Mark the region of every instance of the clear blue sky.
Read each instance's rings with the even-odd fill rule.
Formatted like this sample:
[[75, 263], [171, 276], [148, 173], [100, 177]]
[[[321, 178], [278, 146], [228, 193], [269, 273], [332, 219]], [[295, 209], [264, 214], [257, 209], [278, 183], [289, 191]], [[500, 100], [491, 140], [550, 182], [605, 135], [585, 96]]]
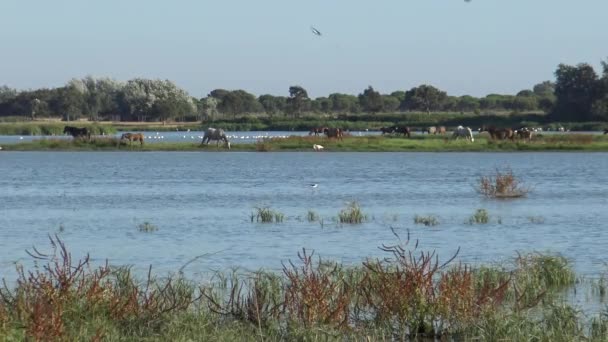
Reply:
[[[489, 93], [513, 93], [552, 77], [558, 63], [590, 62], [599, 72], [599, 61], [608, 57], [608, 0], [473, 0], [468, 3], [463, 0], [259, 0], [164, 0], [1, 0], [0, 5], [0, 84], [22, 89], [61, 86], [71, 79], [88, 75], [112, 77], [123, 81], [136, 77], [170, 79], [197, 97], [203, 97], [215, 88], [244, 89], [255, 94], [287, 95], [289, 85], [302, 85], [314, 97], [336, 92], [357, 94], [369, 85], [383, 92], [408, 89], [423, 83], [435, 85], [453, 95], [483, 96]], [[309, 29], [312, 24], [324, 34], [321, 38], [313, 35]]]

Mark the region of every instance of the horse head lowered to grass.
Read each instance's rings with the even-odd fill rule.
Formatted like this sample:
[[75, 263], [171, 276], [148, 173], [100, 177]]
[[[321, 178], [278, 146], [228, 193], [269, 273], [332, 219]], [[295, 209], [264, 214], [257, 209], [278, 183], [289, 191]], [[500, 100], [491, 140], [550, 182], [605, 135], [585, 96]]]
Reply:
[[231, 147], [230, 143], [226, 135], [224, 130], [220, 128], [221, 129], [212, 128], [210, 127], [205, 131], [204, 136], [202, 140], [201, 145], [210, 144], [208, 143], [212, 140], [216, 141], [216, 145], [219, 149], [219, 143], [220, 141], [224, 141], [225, 145], [229, 150]]
[[137, 142], [139, 141], [140, 142], [140, 146], [144, 144], [144, 135], [141, 133], [123, 133], [120, 139], [121, 141], [125, 139], [129, 140], [129, 144], [131, 145], [133, 141]]

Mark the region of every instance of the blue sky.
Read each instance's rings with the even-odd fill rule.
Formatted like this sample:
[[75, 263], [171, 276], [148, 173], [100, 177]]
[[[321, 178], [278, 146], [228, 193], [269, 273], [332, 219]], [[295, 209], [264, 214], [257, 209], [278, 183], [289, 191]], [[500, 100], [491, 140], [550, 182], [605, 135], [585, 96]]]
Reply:
[[[151, 0], [1, 0], [0, 8], [0, 84], [22, 89], [61, 86], [71, 79], [88, 75], [112, 77], [122, 81], [137, 77], [170, 79], [197, 97], [203, 97], [215, 88], [244, 89], [255, 94], [287, 95], [289, 85], [302, 85], [314, 97], [336, 92], [357, 94], [369, 85], [382, 92], [405, 90], [420, 84], [432, 84], [454, 95], [482, 96], [491, 93], [514, 93], [552, 77], [558, 63], [590, 62], [599, 71], [599, 61], [608, 58], [608, 0], [473, 0], [468, 3], [463, 0], [313, 0], [303, 1], [281, 0], [198, 0], [155, 1]], [[309, 29], [312, 24], [324, 34], [321, 38], [313, 35]]]

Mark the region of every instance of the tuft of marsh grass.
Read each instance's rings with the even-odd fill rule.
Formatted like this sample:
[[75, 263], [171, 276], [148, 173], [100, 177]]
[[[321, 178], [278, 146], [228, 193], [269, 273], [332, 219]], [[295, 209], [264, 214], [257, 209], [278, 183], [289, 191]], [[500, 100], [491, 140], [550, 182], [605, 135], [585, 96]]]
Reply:
[[338, 216], [340, 223], [357, 224], [363, 223], [368, 218], [362, 211], [357, 201], [353, 201], [348, 203], [346, 208], [341, 210]]
[[312, 210], [308, 210], [307, 214], [307, 218], [308, 222], [312, 222], [319, 221], [320, 217], [319, 216], [316, 212]]
[[524, 187], [521, 182], [513, 173], [511, 169], [506, 169], [504, 172], [497, 169], [494, 175], [486, 176], [481, 176], [478, 181], [477, 191], [481, 194], [488, 198], [495, 198], [499, 199], [508, 198], [517, 198], [526, 196], [529, 191], [529, 188]]
[[416, 215], [414, 218], [414, 223], [417, 224], [422, 224], [426, 226], [435, 226], [439, 224], [439, 220], [434, 216], [433, 215], [423, 216]]
[[254, 212], [250, 215], [251, 222], [272, 223], [274, 222], [277, 223], [283, 222], [284, 218], [284, 214], [278, 211], [273, 210], [268, 207], [256, 207]]
[[530, 223], [537, 224], [541, 224], [545, 222], [545, 218], [541, 216], [528, 216], [527, 218]]
[[489, 223], [490, 219], [489, 213], [488, 213], [486, 209], [477, 209], [475, 213], [469, 218], [468, 223], [472, 225], [473, 224], [485, 224]]
[[154, 225], [147, 221], [145, 221], [137, 226], [139, 232], [153, 232], [158, 231], [158, 227], [155, 225]]

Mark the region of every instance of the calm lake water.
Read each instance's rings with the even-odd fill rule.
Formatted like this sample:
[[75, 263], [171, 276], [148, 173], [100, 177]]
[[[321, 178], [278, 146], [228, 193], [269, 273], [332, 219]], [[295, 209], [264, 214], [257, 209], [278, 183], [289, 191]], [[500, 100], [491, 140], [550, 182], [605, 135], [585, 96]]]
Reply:
[[[97, 263], [108, 258], [111, 264], [128, 264], [141, 271], [151, 264], [157, 273], [175, 272], [190, 259], [206, 253], [213, 253], [188, 265], [185, 272], [194, 277], [233, 267], [254, 270], [260, 268], [281, 269], [281, 262], [296, 258], [296, 253], [303, 248], [315, 251], [317, 255], [346, 263], [355, 263], [369, 256], [384, 256], [377, 246], [396, 243], [391, 226], [405, 239], [408, 228], [412, 238], [420, 241], [420, 250], [437, 250], [441, 258], [447, 258], [460, 248], [459, 260], [472, 263], [488, 263], [508, 260], [518, 252], [549, 251], [562, 253], [574, 261], [578, 273], [593, 276], [604, 270], [608, 252], [608, 153], [231, 153], [204, 153], [156, 152], [142, 153], [100, 152], [1, 152], [0, 157], [0, 276], [10, 279], [15, 277], [14, 262], [27, 263], [31, 261], [24, 251], [34, 245], [44, 252], [49, 250], [48, 235], [57, 233], [77, 258], [88, 251]], [[473, 188], [478, 177], [506, 164], [533, 189], [527, 199], [503, 201], [485, 200]], [[332, 220], [350, 200], [359, 201], [370, 222], [355, 226], [339, 226]], [[286, 214], [285, 222], [278, 224], [258, 224], [249, 222], [255, 206], [269, 206]], [[470, 225], [465, 223], [478, 207], [487, 209], [493, 218], [489, 225]], [[413, 225], [415, 214], [437, 216], [441, 224], [432, 228]], [[158, 231], [150, 233], [138, 232], [137, 225], [147, 221], [158, 227]], [[307, 210], [314, 210], [323, 217], [324, 225], [306, 220]], [[545, 222], [533, 223], [528, 217], [534, 217]]]

